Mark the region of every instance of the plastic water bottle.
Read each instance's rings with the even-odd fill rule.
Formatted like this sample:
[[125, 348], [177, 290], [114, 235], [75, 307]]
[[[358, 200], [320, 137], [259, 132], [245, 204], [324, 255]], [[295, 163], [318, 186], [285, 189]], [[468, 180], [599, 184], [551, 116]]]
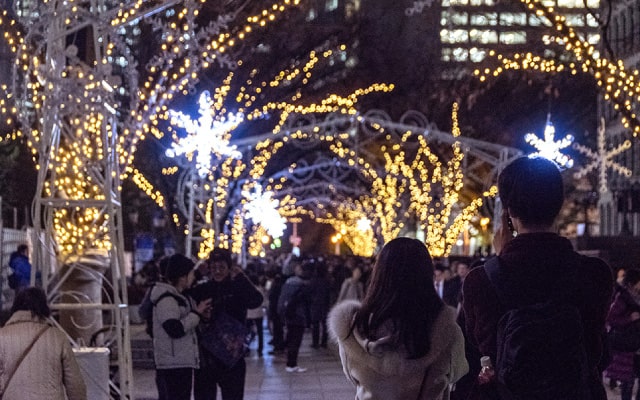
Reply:
[[480, 385], [488, 384], [494, 380], [495, 375], [495, 371], [492, 364], [491, 358], [488, 356], [484, 356], [480, 358], [481, 364], [481, 369], [478, 375], [478, 381]]

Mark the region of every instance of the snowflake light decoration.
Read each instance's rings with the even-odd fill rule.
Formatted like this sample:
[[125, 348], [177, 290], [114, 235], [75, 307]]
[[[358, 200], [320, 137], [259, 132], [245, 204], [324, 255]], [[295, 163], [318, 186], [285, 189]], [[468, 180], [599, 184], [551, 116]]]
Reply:
[[540, 156], [556, 162], [561, 168], [571, 168], [573, 165], [573, 160], [568, 156], [560, 152], [560, 150], [570, 146], [574, 139], [573, 135], [567, 135], [562, 139], [558, 141], [555, 140], [555, 128], [548, 117], [544, 132], [544, 139], [541, 139], [533, 133], [526, 134], [524, 138], [526, 142], [536, 148], [539, 151], [530, 155], [533, 156]]
[[196, 153], [196, 167], [200, 176], [205, 176], [209, 173], [212, 166], [212, 156], [219, 158], [225, 157], [239, 159], [243, 156], [236, 150], [236, 146], [229, 146], [230, 132], [245, 120], [241, 113], [228, 113], [223, 115], [215, 114], [214, 103], [208, 91], [204, 91], [199, 98], [199, 112], [200, 116], [197, 120], [193, 120], [187, 115], [179, 111], [169, 110], [171, 124], [184, 129], [188, 135], [183, 138], [179, 138], [166, 153], [170, 158], [185, 154], [189, 157]]
[[597, 168], [599, 171], [599, 189], [600, 193], [605, 193], [608, 189], [606, 170], [610, 168], [622, 175], [628, 177], [632, 176], [632, 171], [613, 160], [613, 158], [622, 152], [631, 148], [631, 140], [626, 140], [615, 148], [607, 150], [606, 145], [605, 124], [604, 119], [601, 119], [601, 123], [598, 129], [597, 148], [596, 152], [592, 151], [591, 149], [577, 143], [573, 143], [573, 148], [585, 155], [591, 160], [574, 174], [575, 179], [580, 179], [590, 172]]
[[246, 218], [251, 219], [254, 224], [259, 225], [266, 229], [267, 233], [274, 238], [278, 238], [282, 236], [286, 228], [286, 219], [280, 215], [278, 208], [279, 204], [278, 200], [272, 198], [273, 194], [271, 191], [263, 192], [262, 187], [257, 185], [254, 192], [243, 191], [242, 194], [248, 201], [245, 206]]

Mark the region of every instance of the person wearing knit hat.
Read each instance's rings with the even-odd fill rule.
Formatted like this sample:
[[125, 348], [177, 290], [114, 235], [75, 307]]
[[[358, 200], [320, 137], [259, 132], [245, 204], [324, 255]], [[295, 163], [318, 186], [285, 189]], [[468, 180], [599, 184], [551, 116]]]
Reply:
[[211, 299], [205, 299], [193, 307], [191, 301], [182, 292], [193, 284], [194, 274], [194, 261], [181, 254], [174, 254], [163, 261], [165, 268], [164, 274], [165, 282], [159, 282], [152, 288], [150, 296], [153, 306], [152, 316], [153, 346], [156, 369], [156, 382], [159, 396], [159, 400], [191, 400], [193, 370], [200, 367], [200, 358], [196, 332], [197, 327], [203, 315], [210, 310]]
[[[230, 251], [222, 248], [214, 248], [207, 259], [209, 274], [209, 280], [190, 289], [188, 293], [193, 299], [198, 300], [207, 298], [212, 299], [211, 317], [209, 325], [223, 314], [230, 319], [235, 319], [239, 325], [245, 326], [247, 310], [260, 306], [263, 301], [263, 296], [238, 266], [234, 265]], [[235, 400], [244, 398], [244, 391], [246, 372], [246, 364], [243, 356], [232, 365], [229, 365], [209, 351], [206, 344], [200, 343], [203, 361], [200, 369], [196, 370], [194, 382], [194, 400], [207, 400], [216, 399], [216, 391], [220, 388], [223, 400]], [[205, 321], [203, 326], [207, 326], [208, 321]]]
[[168, 258], [166, 264], [165, 277], [168, 282], [175, 284], [179, 278], [184, 276], [188, 276], [190, 272], [194, 269], [195, 264], [192, 260], [181, 254], [174, 254]]

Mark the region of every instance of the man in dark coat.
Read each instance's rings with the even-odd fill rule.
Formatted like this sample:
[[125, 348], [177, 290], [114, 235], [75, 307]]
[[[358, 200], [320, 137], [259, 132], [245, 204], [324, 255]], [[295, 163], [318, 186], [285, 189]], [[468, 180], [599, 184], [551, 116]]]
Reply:
[[[603, 353], [603, 333], [613, 288], [612, 270], [600, 259], [581, 256], [574, 251], [569, 240], [556, 234], [553, 229], [553, 223], [561, 208], [564, 200], [562, 177], [556, 165], [551, 161], [541, 158], [522, 157], [509, 164], [501, 173], [498, 182], [499, 195], [503, 206], [502, 224], [496, 231], [494, 242], [504, 282], [502, 290], [509, 293], [508, 299], [517, 299], [518, 304], [535, 304], [548, 300], [553, 292], [563, 291], [563, 298], [577, 309], [581, 318], [588, 365], [590, 399], [595, 400], [606, 400], [598, 365]], [[466, 329], [469, 340], [483, 355], [490, 356], [495, 363], [497, 352], [497, 323], [510, 305], [501, 304], [484, 268], [476, 268], [469, 273], [464, 282], [463, 289], [464, 294], [463, 307]]]
[[[216, 313], [223, 313], [245, 325], [247, 310], [260, 306], [263, 302], [263, 297], [259, 290], [255, 287], [241, 269], [233, 264], [229, 250], [220, 248], [216, 248], [209, 254], [208, 263], [211, 279], [189, 290], [188, 294], [197, 302], [208, 298], [212, 299], [211, 319], [215, 320]], [[223, 400], [242, 400], [244, 395], [246, 364], [244, 358], [240, 359], [235, 365], [227, 366], [217, 359], [204, 348], [200, 341], [202, 360], [200, 369], [196, 371], [194, 382], [194, 399], [199, 400], [206, 400], [215, 399], [218, 385], [220, 388]]]

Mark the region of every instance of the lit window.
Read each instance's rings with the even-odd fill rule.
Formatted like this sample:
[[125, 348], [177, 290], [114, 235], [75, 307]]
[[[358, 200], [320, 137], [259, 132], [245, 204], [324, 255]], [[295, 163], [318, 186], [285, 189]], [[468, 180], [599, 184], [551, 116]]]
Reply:
[[443, 0], [442, 3], [442, 7], [449, 6], [464, 5], [468, 5], [468, 0]]
[[466, 49], [462, 48], [456, 48], [454, 49], [453, 50], [453, 57], [455, 61], [466, 62], [468, 59], [468, 52]]
[[556, 1], [554, 0], [541, 0], [541, 4], [546, 7], [555, 7], [556, 3], [555, 5]]
[[468, 31], [459, 29], [455, 30], [445, 30], [447, 29], [441, 31], [441, 43], [463, 43], [468, 42]]
[[486, 58], [487, 50], [485, 49], [471, 48], [469, 51], [469, 57], [471, 62], [477, 63], [481, 62]]
[[584, 26], [584, 19], [582, 15], [570, 14], [568, 14], [564, 17], [566, 17], [566, 21], [569, 26], [573, 26], [578, 27]]
[[469, 37], [472, 42], [476, 42], [485, 44], [488, 43], [498, 43], [498, 35], [496, 31], [488, 30], [478, 30], [474, 29], [469, 32]]
[[[584, 4], [585, 4], [584, 0], [558, 0], [558, 7], [575, 8], [584, 8]], [[587, 0], [587, 7], [593, 8], [596, 9], [599, 7], [599, 0]]]
[[503, 26], [522, 25], [526, 25], [527, 15], [524, 13], [501, 13], [500, 16], [500, 25]]
[[317, 16], [316, 10], [314, 8], [310, 8], [307, 14], [306, 20], [309, 21], [313, 21]]
[[594, 45], [599, 43], [601, 38], [600, 35], [601, 34], [593, 33], [592, 34], [588, 34], [587, 39], [587, 40], [589, 43]]
[[534, 15], [530, 15], [529, 18], [529, 25], [532, 26], [540, 26], [542, 25], [547, 26], [551, 26], [551, 24], [549, 20], [545, 17], [541, 17]]
[[449, 62], [451, 61], [452, 53], [452, 49], [448, 48], [443, 48], [441, 54], [441, 60], [445, 62]]
[[598, 21], [596, 19], [592, 14], [586, 14], [586, 16], [587, 26], [592, 27], [599, 27]]
[[475, 6], [480, 6], [484, 5], [491, 6], [495, 5], [497, 3], [493, 0], [470, 0], [470, 5]]
[[457, 25], [467, 25], [468, 21], [468, 14], [465, 12], [453, 12], [451, 13], [450, 14], [450, 20], [452, 24]]
[[471, 14], [471, 25], [482, 26], [495, 26], [498, 22], [497, 13], [484, 13], [480, 14]]
[[515, 31], [511, 32], [500, 32], [500, 43], [507, 44], [517, 44], [526, 43], [526, 32], [520, 31]]
[[325, 11], [329, 12], [337, 9], [338, 7], [338, 0], [326, 0], [325, 7]]

